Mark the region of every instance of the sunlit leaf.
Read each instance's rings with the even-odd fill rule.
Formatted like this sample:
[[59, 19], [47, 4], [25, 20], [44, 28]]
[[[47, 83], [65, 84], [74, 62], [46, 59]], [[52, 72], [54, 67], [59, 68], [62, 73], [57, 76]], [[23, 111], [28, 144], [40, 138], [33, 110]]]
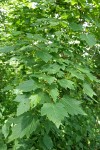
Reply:
[[29, 99], [30, 99], [30, 106], [33, 107], [37, 106], [40, 101], [40, 96], [39, 98], [38, 94], [33, 94], [35, 95], [31, 95]]
[[56, 102], [58, 95], [59, 97], [59, 92], [57, 88], [53, 88], [49, 91], [51, 92], [49, 93], [53, 99], [54, 102]]

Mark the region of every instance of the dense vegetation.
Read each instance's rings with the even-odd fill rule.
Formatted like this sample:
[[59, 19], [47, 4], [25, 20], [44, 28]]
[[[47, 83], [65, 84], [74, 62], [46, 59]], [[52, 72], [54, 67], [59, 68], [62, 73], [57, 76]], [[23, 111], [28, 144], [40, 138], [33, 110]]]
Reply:
[[99, 110], [100, 104], [100, 89], [99, 85], [100, 71], [100, 55], [99, 51], [100, 47], [100, 4], [99, 0], [31, 0], [9, 0], [7, 1], [1, 1], [0, 14], [0, 119], [0, 150], [99, 150], [100, 146], [100, 114]]

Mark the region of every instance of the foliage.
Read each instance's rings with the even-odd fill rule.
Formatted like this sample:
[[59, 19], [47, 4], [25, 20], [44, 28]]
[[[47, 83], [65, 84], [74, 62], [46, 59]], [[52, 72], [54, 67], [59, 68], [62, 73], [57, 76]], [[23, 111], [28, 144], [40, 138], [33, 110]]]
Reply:
[[99, 25], [100, 18], [99, 13], [100, 5], [98, 0], [79, 1], [75, 0], [51, 0], [47, 1], [41, 0], [32, 1], [24, 0], [20, 1], [16, 0], [8, 1], [5, 3], [2, 1], [1, 17], [0, 50], [0, 69], [1, 75], [0, 79], [1, 83], [0, 86], [1, 90], [0, 99], [1, 102], [0, 107], [0, 118], [1, 116], [0, 125], [1, 128], [0, 133], [0, 142], [1, 150], [13, 149], [20, 150], [20, 149], [27, 150], [27, 149], [32, 150], [63, 150], [94, 149], [98, 150], [100, 146], [99, 142], [100, 138], [99, 131], [99, 127], [100, 123], [99, 118], [99, 90], [100, 92], [99, 83], [99, 67], [98, 63], [99, 59], [99, 51], [100, 43], [99, 39], [100, 23]]

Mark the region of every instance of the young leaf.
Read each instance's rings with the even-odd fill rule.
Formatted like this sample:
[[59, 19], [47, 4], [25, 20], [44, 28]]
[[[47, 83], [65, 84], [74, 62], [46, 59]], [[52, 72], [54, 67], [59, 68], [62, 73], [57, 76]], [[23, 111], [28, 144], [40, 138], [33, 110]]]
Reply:
[[46, 115], [50, 121], [52, 121], [58, 128], [60, 126], [61, 122], [64, 118], [64, 117], [68, 117], [68, 113], [67, 112], [64, 108], [64, 106], [60, 103], [53, 104], [51, 103], [45, 103], [41, 109], [41, 114], [42, 116]]
[[40, 98], [38, 95], [39, 94], [33, 94], [35, 95], [31, 95], [29, 99], [30, 99], [30, 103], [31, 107], [33, 107], [37, 106], [38, 102], [39, 104]]

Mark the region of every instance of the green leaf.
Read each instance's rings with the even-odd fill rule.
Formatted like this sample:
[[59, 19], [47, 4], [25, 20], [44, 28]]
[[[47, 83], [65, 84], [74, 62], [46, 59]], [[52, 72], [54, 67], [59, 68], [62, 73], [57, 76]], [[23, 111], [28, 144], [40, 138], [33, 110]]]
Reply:
[[68, 113], [67, 112], [64, 108], [64, 106], [60, 103], [52, 104], [54, 103], [45, 103], [41, 109], [41, 114], [42, 116], [46, 115], [50, 121], [52, 121], [58, 128], [60, 126], [61, 122], [64, 118], [64, 117], [68, 117]]
[[24, 46], [19, 49], [19, 51], [32, 51], [33, 50], [33, 46], [27, 45], [28, 46]]
[[30, 100], [24, 95], [17, 95], [17, 96], [14, 101], [20, 102], [19, 103], [19, 105], [17, 107], [17, 116], [18, 116], [24, 113], [25, 112], [27, 112], [30, 108]]
[[39, 95], [39, 96], [41, 100], [40, 99], [40, 104], [43, 104], [49, 102], [47, 103], [51, 102], [51, 98], [48, 93], [44, 92], [40, 92]]
[[48, 150], [52, 149], [53, 147], [53, 143], [51, 137], [46, 134], [45, 135], [43, 138], [43, 142]]
[[64, 72], [63, 71], [59, 71], [57, 74], [57, 76], [61, 78], [62, 77], [64, 77]]
[[84, 83], [83, 86], [83, 92], [88, 95], [88, 96], [92, 98], [94, 94], [95, 96], [96, 94], [92, 89], [90, 85], [86, 83]]
[[71, 0], [71, 5], [73, 5], [77, 4], [77, 1], [75, 0]]
[[36, 53], [37, 57], [41, 58], [42, 60], [46, 62], [46, 63], [52, 59], [52, 54], [51, 56], [48, 52], [44, 51], [40, 50], [42, 51], [37, 51]]
[[6, 125], [8, 124], [4, 124], [2, 127], [2, 132], [5, 138], [8, 136], [9, 132], [9, 126]]
[[30, 99], [30, 102], [31, 108], [36, 107], [40, 101], [40, 98], [38, 94], [33, 94], [35, 95], [31, 95], [29, 99]]
[[99, 80], [91, 73], [89, 68], [78, 67], [78, 70], [85, 74], [86, 74], [87, 77], [92, 81], [99, 82]]
[[47, 75], [41, 75], [39, 79], [43, 79], [44, 80], [48, 83], [50, 84], [54, 82], [56, 79], [55, 77]]
[[73, 22], [69, 24], [70, 28], [74, 31], [82, 31], [83, 29], [82, 30], [82, 25], [81, 24], [77, 24]]
[[61, 99], [61, 102], [64, 106], [67, 112], [68, 113], [72, 115], [76, 115], [80, 114], [85, 115], [85, 114], [80, 105], [82, 103], [78, 101], [77, 100], [66, 95]]
[[15, 139], [20, 138], [21, 138], [26, 135], [27, 137], [31, 136], [29, 135], [33, 133], [32, 132], [36, 130], [38, 123], [39, 123], [37, 119], [35, 119], [33, 115], [30, 113], [25, 113], [21, 115], [16, 118], [15, 118], [14, 122], [14, 126], [12, 128], [12, 133], [10, 137], [9, 138], [9, 142]]
[[72, 85], [75, 83], [70, 80], [64, 79], [60, 79], [62, 80], [58, 80], [58, 82], [60, 85], [62, 87], [66, 89], [67, 88], [74, 90], [74, 86]]
[[43, 72], [47, 72], [49, 74], [55, 74], [59, 72], [61, 68], [60, 65], [56, 64], [58, 63], [52, 63], [54, 64], [45, 65], [43, 68]]
[[50, 84], [57, 80], [55, 77], [41, 73], [39, 74], [34, 74], [34, 76], [39, 78], [39, 80], [43, 80], [47, 82], [49, 84]]
[[55, 21], [50, 22], [50, 26], [53, 26], [51, 27], [56, 26], [59, 24], [59, 20], [57, 23], [57, 20], [53, 20]]
[[18, 31], [14, 30], [16, 31], [12, 31], [12, 35], [17, 36], [21, 35], [23, 33], [20, 31]]
[[70, 2], [70, 0], [64, 0], [64, 2]]
[[57, 100], [58, 95], [59, 97], [59, 92], [57, 88], [53, 88], [49, 91], [51, 92], [49, 93], [53, 99], [54, 102], [58, 101]]
[[85, 67], [79, 66], [76, 68], [83, 73], [86, 74], [90, 73], [90, 69]]
[[87, 44], [91, 47], [95, 45], [96, 44], [96, 40], [94, 35], [90, 34], [83, 34], [81, 35], [80, 36], [81, 40], [85, 40]]
[[0, 150], [7, 150], [7, 145], [2, 141], [0, 141]]
[[88, 78], [92, 81], [99, 82], [99, 80], [91, 73], [87, 73]]
[[4, 93], [6, 91], [8, 91], [13, 90], [13, 86], [9, 85], [7, 85], [7, 86], [3, 88]]
[[0, 52], [3, 53], [8, 53], [14, 50], [15, 47], [13, 46], [3, 46], [5, 47], [0, 47]]
[[33, 91], [37, 89], [38, 87], [35, 81], [33, 80], [26, 80], [28, 81], [23, 81], [23, 82], [18, 85], [20, 86], [15, 87], [18, 89], [23, 91], [24, 92], [28, 92], [33, 90]]
[[13, 121], [13, 118], [9, 117], [8, 120], [7, 119], [5, 123], [2, 127], [2, 132], [5, 138], [7, 138], [7, 136], [8, 136], [10, 131], [10, 127]]
[[78, 72], [74, 70], [70, 69], [71, 70], [68, 70], [71, 74], [72, 77], [75, 77], [79, 79], [84, 80], [84, 74]]

